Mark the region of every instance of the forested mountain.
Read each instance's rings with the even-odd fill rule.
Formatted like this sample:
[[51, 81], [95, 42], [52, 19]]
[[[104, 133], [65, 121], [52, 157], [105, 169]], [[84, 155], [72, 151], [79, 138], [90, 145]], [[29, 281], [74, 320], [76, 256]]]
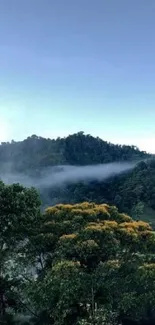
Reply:
[[[95, 181], [80, 181], [61, 186], [52, 186], [41, 190], [42, 205], [36, 189], [23, 186], [19, 184], [7, 185], [0, 181], [0, 324], [9, 325], [127, 325], [153, 325], [155, 321], [155, 231], [145, 220], [152, 221], [152, 226], [155, 227], [155, 161], [152, 156], [140, 151], [136, 147], [113, 145], [80, 132], [64, 139], [53, 140], [40, 138], [33, 136], [21, 142], [3, 143], [0, 147], [0, 169], [1, 175], [9, 173], [31, 178], [32, 182], [41, 175], [43, 169], [50, 173], [51, 166], [69, 165], [88, 166], [101, 163], [134, 161], [138, 162], [132, 169], [103, 181], [99, 179]], [[42, 209], [44, 205], [48, 205], [47, 210]], [[54, 206], [55, 201], [61, 203]]]
[[21, 142], [2, 143], [0, 146], [0, 164], [1, 168], [9, 164], [11, 169], [24, 172], [43, 167], [68, 164], [69, 165], [84, 165], [105, 163], [117, 161], [125, 161], [143, 158], [147, 156], [145, 152], [141, 152], [135, 146], [126, 146], [114, 145], [104, 141], [99, 138], [95, 138], [90, 135], [86, 135], [82, 132], [71, 135], [66, 138], [59, 138], [55, 140], [47, 139], [34, 135]]
[[138, 161], [144, 160], [137, 165], [132, 171], [104, 181], [82, 182], [54, 188], [49, 188], [41, 193], [44, 206], [59, 203], [76, 203], [86, 201], [100, 203], [116, 204], [120, 210], [130, 214], [134, 218], [143, 218], [155, 223], [155, 160], [146, 160], [152, 156], [144, 152], [140, 151], [137, 147], [116, 145], [106, 142], [99, 138], [95, 138], [90, 135], [86, 135], [82, 132], [79, 133], [71, 135], [66, 138], [59, 138], [55, 140], [47, 139], [34, 135], [21, 142], [2, 143], [0, 146], [0, 174], [10, 172], [14, 173], [16, 172], [33, 177], [40, 177], [40, 171], [48, 167], [62, 165], [72, 165], [81, 166], [90, 165], [113, 162]]

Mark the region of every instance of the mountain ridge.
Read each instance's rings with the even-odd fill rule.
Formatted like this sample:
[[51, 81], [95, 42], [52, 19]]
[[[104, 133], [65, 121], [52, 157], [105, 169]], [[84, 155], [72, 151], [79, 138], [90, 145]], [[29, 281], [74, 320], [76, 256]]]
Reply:
[[118, 161], [124, 161], [150, 157], [151, 155], [139, 150], [136, 146], [116, 145], [105, 141], [96, 136], [96, 138], [88, 134], [85, 135], [83, 132], [78, 132], [67, 137], [54, 139], [45, 138], [34, 135], [22, 141], [3, 142], [0, 146], [0, 169], [3, 164], [9, 163], [13, 169], [20, 171], [31, 168], [44, 167], [64, 164], [75, 165], [84, 165], [106, 163]]
[[43, 169], [47, 171], [53, 166], [67, 165], [76, 166], [83, 166], [99, 164], [105, 164], [113, 162], [124, 162], [141, 161], [134, 169], [123, 174], [104, 181], [99, 180], [86, 182], [78, 181], [74, 184], [64, 185], [60, 188], [55, 188], [51, 187], [46, 190], [42, 189], [41, 196], [44, 206], [60, 203], [77, 203], [85, 201], [99, 203], [107, 203], [117, 205], [120, 211], [128, 213], [134, 218], [140, 218], [155, 224], [155, 163], [154, 156], [138, 149], [134, 146], [118, 145], [112, 144], [101, 139], [90, 135], [86, 135], [82, 132], [78, 132], [65, 138], [48, 139], [34, 135], [22, 141], [0, 144], [0, 176], [9, 173], [20, 173], [31, 178], [39, 178]]

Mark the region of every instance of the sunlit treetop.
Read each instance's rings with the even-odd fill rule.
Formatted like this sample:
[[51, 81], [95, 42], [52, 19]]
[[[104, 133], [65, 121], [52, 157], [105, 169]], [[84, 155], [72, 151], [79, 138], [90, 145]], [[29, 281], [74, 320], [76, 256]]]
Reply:
[[115, 259], [123, 252], [143, 252], [147, 250], [154, 251], [155, 237], [151, 227], [149, 224], [141, 221], [135, 221], [127, 215], [119, 212], [116, 207], [105, 204], [98, 205], [94, 203], [85, 202], [81, 204], [69, 205], [60, 204], [53, 207], [49, 207], [45, 212], [43, 216], [43, 223], [40, 236], [39, 237], [43, 244], [45, 250], [45, 242], [47, 251], [50, 252], [54, 250], [54, 256], [58, 256], [64, 259], [78, 261], [83, 265], [91, 265], [95, 263], [105, 262], [106, 260]]

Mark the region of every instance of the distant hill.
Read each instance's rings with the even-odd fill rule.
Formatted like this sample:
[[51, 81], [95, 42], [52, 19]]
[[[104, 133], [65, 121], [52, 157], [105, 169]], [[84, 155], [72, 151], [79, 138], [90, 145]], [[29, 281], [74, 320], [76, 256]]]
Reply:
[[84, 135], [83, 131], [72, 135], [65, 138], [47, 139], [33, 135], [23, 141], [17, 142], [13, 141], [10, 143], [2, 143], [0, 146], [0, 169], [8, 167], [12, 170], [23, 172], [31, 171], [39, 168], [57, 165], [62, 165], [66, 164], [71, 165], [84, 165], [105, 163], [119, 161], [126, 161], [138, 159], [142, 159], [148, 156], [145, 152], [140, 151], [137, 147], [133, 146], [119, 145], [115, 145], [89, 135]]
[[128, 213], [136, 219], [140, 218], [152, 222], [155, 226], [155, 161], [152, 156], [134, 146], [119, 145], [115, 145], [89, 135], [85, 135], [82, 131], [78, 133], [71, 135], [65, 138], [47, 139], [33, 135], [24, 140], [19, 142], [3, 143], [0, 146], [0, 174], [9, 172], [14, 173], [20, 173], [34, 177], [39, 177], [41, 170], [51, 166], [68, 165], [74, 165], [81, 166], [90, 165], [113, 162], [137, 161], [144, 160], [133, 170], [120, 176], [114, 177], [107, 181], [102, 182], [98, 181], [94, 182], [77, 183], [59, 188], [49, 189], [41, 193], [43, 205], [49, 205], [57, 203], [74, 203], [86, 201], [93, 201], [97, 203], [107, 203], [117, 205], [120, 210]]

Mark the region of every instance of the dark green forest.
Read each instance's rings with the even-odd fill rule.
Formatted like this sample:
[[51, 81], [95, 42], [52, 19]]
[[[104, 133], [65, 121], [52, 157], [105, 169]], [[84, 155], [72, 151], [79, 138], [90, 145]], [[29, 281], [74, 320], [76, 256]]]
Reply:
[[31, 176], [32, 181], [40, 177], [42, 170], [54, 166], [67, 165], [84, 166], [104, 163], [137, 161], [136, 167], [129, 171], [103, 181], [80, 182], [60, 187], [39, 190], [34, 187], [27, 187], [17, 183], [7, 185], [1, 181], [0, 186], [0, 324], [7, 325], [134, 325], [151, 325], [155, 324], [155, 216], [155, 161], [153, 156], [141, 151], [135, 147], [114, 145], [81, 132], [62, 139], [51, 140], [33, 136], [21, 142], [2, 143], [0, 147], [0, 171], [1, 175], [9, 173]]
[[105, 204], [100, 205], [86, 202], [74, 205], [62, 204], [47, 208], [42, 214], [40, 210], [41, 201], [37, 192], [34, 188], [25, 188], [19, 184], [7, 185], [1, 182], [0, 187], [0, 311], [0, 324], [49, 325], [108, 325], [149, 324], [153, 325], [155, 321], [155, 258], [154, 254], [155, 248], [155, 234], [150, 225], [142, 221], [135, 221], [126, 214], [120, 212], [116, 207]]
[[82, 132], [71, 135], [66, 138], [59, 138], [55, 140], [45, 139], [34, 135], [21, 142], [3, 143], [0, 146], [0, 174], [10, 172], [17, 173], [23, 173], [33, 178], [39, 178], [42, 170], [52, 166], [67, 165], [71, 165], [82, 166], [114, 162], [141, 161], [133, 170], [120, 176], [114, 177], [103, 182], [99, 181], [89, 182], [83, 182], [57, 188], [53, 188], [41, 191], [41, 196], [44, 207], [59, 203], [79, 203], [85, 201], [98, 203], [107, 203], [116, 205], [121, 211], [130, 214], [133, 218], [145, 220], [151, 222], [153, 227], [155, 224], [155, 161], [153, 156], [141, 151], [135, 146], [125, 146], [116, 145], [106, 142], [99, 138], [95, 138], [90, 135], [86, 135]]
[[90, 135], [86, 135], [82, 132], [80, 132], [75, 134], [71, 135], [66, 138], [58, 138], [55, 140], [47, 139], [33, 135], [23, 141], [17, 142], [13, 141], [10, 143], [2, 143], [0, 146], [0, 167], [4, 169], [6, 164], [14, 171], [31, 173], [30, 172], [40, 168], [58, 165], [89, 165], [119, 161], [127, 161], [137, 159], [146, 158], [148, 155], [144, 152], [139, 151], [137, 147], [116, 145], [106, 142], [99, 138], [95, 138]]

